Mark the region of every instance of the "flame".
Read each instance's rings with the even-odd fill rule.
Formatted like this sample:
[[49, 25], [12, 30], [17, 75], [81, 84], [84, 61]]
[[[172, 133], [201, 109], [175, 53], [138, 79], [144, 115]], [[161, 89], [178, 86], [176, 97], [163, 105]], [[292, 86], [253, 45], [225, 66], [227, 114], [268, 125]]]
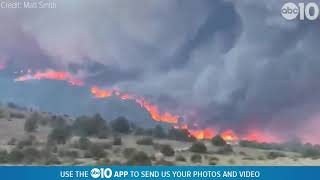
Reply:
[[202, 130], [189, 130], [189, 133], [194, 137], [197, 139], [209, 139], [213, 138], [215, 134], [215, 130], [211, 128], [206, 128]]
[[215, 129], [213, 128], [197, 129], [190, 128], [188, 124], [180, 124], [182, 125], [178, 125], [172, 126], [177, 129], [182, 129], [187, 130], [190, 135], [199, 140], [206, 139], [210, 139], [214, 137], [216, 133]]
[[273, 135], [270, 134], [256, 129], [252, 130], [250, 130], [242, 139], [244, 140], [260, 142], [281, 142], [282, 140]]
[[67, 72], [58, 71], [50, 70], [50, 69], [43, 72], [37, 72], [33, 74], [31, 74], [31, 70], [28, 70], [28, 74], [21, 76], [15, 79], [15, 81], [19, 81], [38, 80], [44, 80], [42, 79], [54, 80], [67, 81], [70, 85], [75, 86], [83, 86], [84, 84], [85, 83], [81, 80], [74, 78], [71, 74]]
[[144, 98], [133, 95], [127, 93], [123, 93], [118, 90], [104, 90], [97, 87], [92, 87], [91, 89], [91, 93], [97, 98], [107, 98], [113, 95], [117, 96], [118, 97], [123, 100], [133, 100], [143, 108], [147, 110], [150, 114], [153, 120], [161, 122], [165, 122], [169, 123], [174, 124], [178, 123], [179, 116], [178, 115], [174, 115], [169, 112], [165, 112], [161, 113], [157, 106], [148, 102]]
[[239, 140], [239, 138], [232, 129], [229, 129], [221, 133], [221, 137], [226, 141], [230, 142], [234, 142]]
[[[179, 115], [175, 115], [170, 112], [165, 111], [163, 112], [159, 110], [158, 106], [147, 101], [145, 98], [134, 95], [128, 93], [124, 93], [117, 89], [107, 90], [94, 86], [89, 89], [92, 95], [97, 98], [107, 98], [112, 96], [116, 96], [122, 100], [133, 100], [143, 108], [149, 112], [153, 120], [167, 123], [174, 124], [174, 128], [183, 129], [188, 130], [189, 134], [199, 140], [206, 139], [210, 139], [216, 135], [216, 130], [213, 128], [207, 128], [201, 129], [197, 122], [193, 122], [189, 124], [183, 124], [179, 121], [180, 117]], [[68, 82], [71, 86], [84, 86], [84, 81], [74, 78], [70, 73], [61, 71], [47, 70], [43, 72], [37, 72], [32, 74], [32, 70], [28, 69], [27, 74], [19, 77], [14, 80], [17, 81], [40, 80], [44, 79], [55, 80], [59, 80]], [[280, 142], [280, 140], [274, 136], [266, 132], [260, 131], [256, 129], [250, 129], [248, 133], [243, 136], [238, 136], [232, 129], [228, 129], [221, 132], [221, 136], [225, 141], [232, 142], [236, 142], [240, 140], [247, 140], [261, 142]], [[5, 68], [5, 64], [0, 64], [0, 70]]]
[[99, 89], [98, 87], [92, 87], [91, 89], [91, 93], [97, 98], [104, 98], [112, 96], [112, 91]]

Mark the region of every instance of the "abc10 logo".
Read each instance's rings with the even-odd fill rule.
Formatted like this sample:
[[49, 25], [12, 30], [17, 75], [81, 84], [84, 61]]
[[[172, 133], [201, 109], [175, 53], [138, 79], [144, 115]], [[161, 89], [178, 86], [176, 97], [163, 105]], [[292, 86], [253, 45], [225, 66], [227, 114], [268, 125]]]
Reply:
[[299, 15], [299, 19], [301, 20], [305, 20], [306, 19], [311, 21], [316, 20], [319, 18], [319, 5], [313, 2], [305, 3], [300, 3], [296, 4], [291, 2], [288, 2], [283, 5], [281, 9], [281, 14], [285, 19], [289, 20], [293, 20], [297, 18]]

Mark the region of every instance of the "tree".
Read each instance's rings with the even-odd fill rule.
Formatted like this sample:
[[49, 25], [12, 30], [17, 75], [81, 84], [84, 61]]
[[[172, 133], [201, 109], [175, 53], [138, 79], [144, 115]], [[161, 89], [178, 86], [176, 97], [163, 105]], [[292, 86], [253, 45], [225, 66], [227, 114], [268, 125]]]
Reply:
[[79, 149], [83, 150], [87, 150], [90, 146], [91, 145], [91, 141], [87, 138], [85, 137], [81, 137], [78, 141], [78, 143]]
[[211, 141], [213, 145], [218, 146], [223, 146], [227, 144], [225, 140], [219, 135], [215, 135], [217, 136], [213, 137]]
[[174, 149], [169, 145], [162, 145], [160, 151], [163, 155], [168, 156], [173, 156], [175, 153]]
[[201, 163], [202, 161], [202, 156], [198, 154], [194, 154], [190, 157], [190, 161], [194, 163]]
[[24, 130], [27, 132], [35, 132], [37, 130], [38, 126], [38, 122], [41, 118], [41, 116], [37, 113], [33, 113], [30, 115], [31, 116], [27, 118], [24, 125]]
[[142, 138], [137, 140], [136, 143], [136, 144], [141, 145], [153, 145], [153, 139], [150, 137], [144, 137]]
[[106, 156], [106, 153], [101, 145], [97, 144], [91, 144], [91, 146], [89, 148], [88, 153], [89, 153], [91, 157], [96, 157], [94, 158], [98, 159], [102, 158]]
[[158, 125], [157, 124], [153, 130], [153, 136], [157, 138], [165, 138], [166, 137], [166, 133], [162, 126]]
[[127, 165], [131, 165], [132, 167], [132, 165], [143, 166], [148, 166], [152, 165], [151, 160], [146, 153], [142, 151], [137, 151], [139, 152], [134, 153], [134, 155], [128, 160]]
[[8, 161], [8, 152], [5, 150], [0, 150], [0, 164], [7, 163]]
[[98, 114], [97, 114], [92, 117], [82, 116], [77, 118], [73, 125], [73, 129], [75, 133], [81, 136], [95, 136], [101, 138], [105, 138], [107, 137], [109, 132], [109, 128], [106, 121]]
[[190, 151], [192, 152], [199, 153], [205, 153], [207, 152], [207, 148], [205, 144], [201, 142], [196, 142], [190, 147]]
[[70, 138], [72, 134], [71, 133], [71, 129], [70, 127], [66, 125], [61, 125], [63, 126], [58, 126], [52, 129], [52, 130], [48, 136], [48, 140], [51, 141], [56, 142], [58, 144], [65, 144], [69, 138]]
[[13, 149], [8, 155], [8, 162], [11, 163], [21, 163], [23, 161], [24, 157], [24, 155], [21, 150], [17, 149]]
[[193, 141], [196, 139], [192, 136], [191, 136], [187, 129], [181, 129], [171, 128], [169, 131], [168, 136], [171, 140], [172, 139], [179, 141], [184, 141], [188, 142]]
[[127, 134], [130, 132], [130, 125], [128, 120], [124, 117], [119, 117], [117, 118], [111, 122], [112, 130], [115, 132]]

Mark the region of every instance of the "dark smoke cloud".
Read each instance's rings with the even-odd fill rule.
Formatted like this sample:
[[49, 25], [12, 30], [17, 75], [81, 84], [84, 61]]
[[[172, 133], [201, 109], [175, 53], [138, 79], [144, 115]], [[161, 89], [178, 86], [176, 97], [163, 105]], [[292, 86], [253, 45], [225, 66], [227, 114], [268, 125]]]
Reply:
[[205, 0], [201, 1], [187, 0], [170, 0], [152, 1], [144, 0], [132, 1], [128, 0], [118, 1], [79, 0], [57, 1], [57, 9], [45, 10], [6, 10], [0, 12], [0, 17], [6, 21], [0, 29], [1, 38], [0, 47], [1, 57], [14, 67], [29, 66], [38, 69], [49, 67], [69, 70], [81, 76], [90, 84], [96, 84], [119, 88], [125, 91], [149, 97], [164, 107], [182, 114], [192, 109], [198, 114], [196, 119], [204, 124], [218, 124], [223, 128], [232, 126], [240, 131], [252, 125], [287, 134], [293, 134], [308, 126], [308, 122], [315, 122], [314, 117], [319, 110], [320, 87], [318, 80], [320, 73], [320, 65], [318, 48], [320, 40], [320, 21], [285, 21], [280, 14], [280, 9], [285, 1], [272, 0], [256, 1]]

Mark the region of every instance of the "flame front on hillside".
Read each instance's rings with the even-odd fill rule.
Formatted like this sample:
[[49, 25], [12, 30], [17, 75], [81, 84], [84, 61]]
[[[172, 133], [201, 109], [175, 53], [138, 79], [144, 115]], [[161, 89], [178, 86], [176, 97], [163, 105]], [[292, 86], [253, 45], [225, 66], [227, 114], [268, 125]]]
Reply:
[[29, 71], [28, 70], [28, 74], [21, 76], [15, 79], [15, 81], [20, 81], [39, 80], [43, 80], [45, 79], [50, 80], [54, 80], [67, 81], [70, 85], [75, 86], [83, 86], [84, 84], [84, 82], [82, 80], [74, 78], [69, 72], [57, 71], [52, 70], [48, 69], [48, 70], [41, 72], [37, 72], [33, 74]]
[[[91, 94], [96, 98], [101, 99], [108, 98], [112, 96], [118, 97], [122, 100], [131, 100], [135, 102], [147, 111], [149, 112], [152, 119], [159, 122], [169, 123], [174, 125], [174, 128], [187, 130], [189, 134], [197, 139], [212, 139], [215, 135], [220, 134], [222, 138], [228, 142], [237, 142], [240, 140], [246, 140], [262, 142], [279, 142], [279, 140], [275, 137], [263, 132], [256, 129], [250, 131], [246, 134], [242, 136], [236, 134], [234, 130], [228, 129], [218, 132], [215, 127], [200, 128], [196, 122], [190, 123], [190, 124], [183, 122], [179, 121], [180, 117], [185, 117], [166, 111], [161, 111], [157, 105], [153, 104], [148, 101], [143, 97], [138, 96], [127, 93], [124, 93], [117, 89], [101, 89], [96, 86], [90, 88]], [[70, 73], [61, 71], [47, 70], [43, 72], [37, 72], [33, 74], [28, 69], [28, 73], [15, 79], [15, 81], [42, 80], [42, 79], [66, 81], [73, 86], [84, 86], [84, 81], [74, 78]]]

